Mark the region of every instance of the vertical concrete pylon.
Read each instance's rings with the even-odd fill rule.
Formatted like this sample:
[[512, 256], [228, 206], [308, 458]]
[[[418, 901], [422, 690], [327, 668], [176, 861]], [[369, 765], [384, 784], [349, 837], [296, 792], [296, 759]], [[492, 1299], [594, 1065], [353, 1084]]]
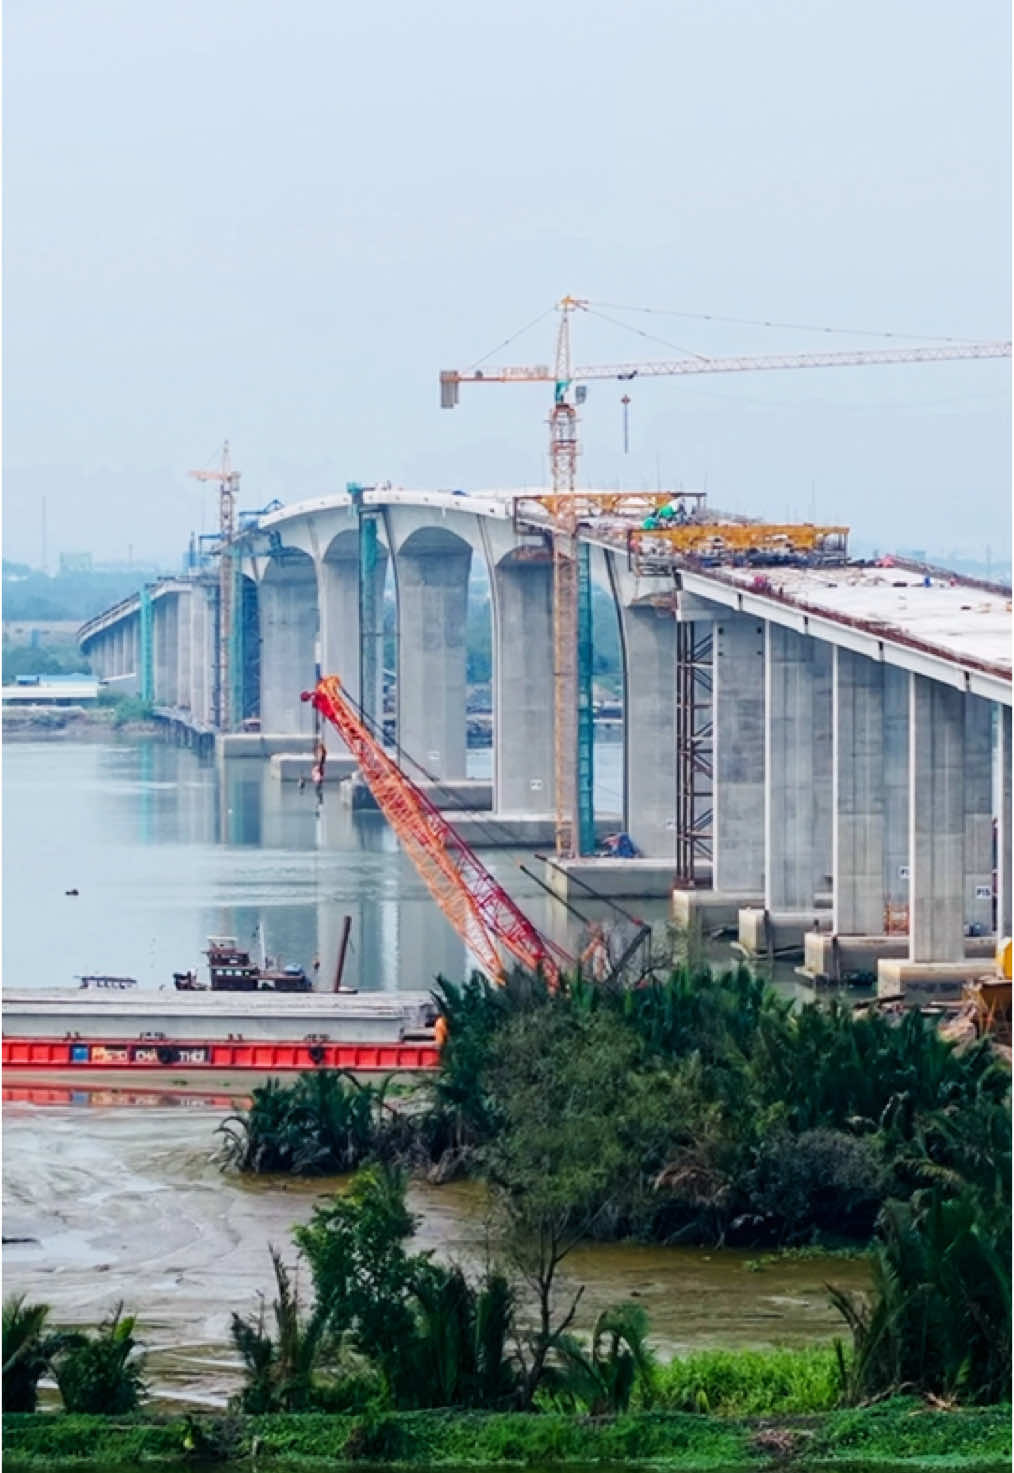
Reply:
[[964, 959], [963, 877], [965, 816], [964, 801], [965, 696], [961, 691], [912, 673], [910, 679], [910, 843], [911, 865], [909, 959], [913, 962], [950, 962]]
[[966, 693], [965, 700], [964, 762], [964, 800], [965, 822], [964, 848], [963, 921], [974, 929], [973, 934], [990, 934], [993, 930], [993, 774], [992, 770], [993, 722], [993, 706], [988, 700]]
[[764, 889], [764, 763], [765, 741], [764, 696], [765, 649], [764, 624], [755, 617], [722, 610], [714, 629], [714, 768], [713, 889], [724, 893], [761, 895]]
[[998, 705], [996, 709], [995, 729], [995, 805], [997, 824], [997, 935], [1008, 938], [1012, 933], [1012, 712], [1010, 706]]
[[813, 674], [813, 793], [814, 815], [814, 886], [816, 891], [826, 892], [833, 873], [833, 646], [822, 640], [814, 639], [812, 648]]
[[192, 713], [193, 705], [191, 674], [191, 651], [192, 643], [191, 624], [195, 591], [191, 588], [177, 597], [177, 705]]
[[412, 533], [394, 554], [398, 615], [398, 741], [411, 772], [413, 761], [437, 778], [457, 778], [466, 776], [466, 624], [471, 548], [454, 535], [439, 528]]
[[767, 621], [765, 633], [765, 906], [770, 912], [809, 910], [814, 904], [815, 845], [814, 766], [814, 682], [813, 639]]
[[884, 736], [883, 744], [884, 832], [884, 867], [883, 884], [885, 916], [878, 930], [886, 930], [889, 918], [893, 929], [905, 929], [904, 918], [908, 913], [910, 864], [909, 845], [909, 674], [896, 666], [884, 665], [883, 670]]
[[877, 935], [884, 924], [884, 837], [885, 833], [883, 664], [837, 646], [833, 652], [833, 927], [841, 935]]
[[266, 733], [309, 734], [313, 729], [312, 707], [300, 700], [301, 691], [313, 687], [315, 671], [318, 628], [317, 581], [313, 561], [304, 554], [287, 548], [285, 559], [270, 563], [258, 587], [261, 644], [260, 677], [261, 730]]
[[676, 617], [671, 609], [620, 602], [619, 610], [624, 660], [624, 739], [626, 828], [644, 857], [676, 861]]
[[540, 561], [529, 555], [523, 558], [508, 555], [492, 568], [490, 580], [493, 624], [494, 808], [498, 813], [553, 813], [555, 804], [552, 567], [549, 556]]

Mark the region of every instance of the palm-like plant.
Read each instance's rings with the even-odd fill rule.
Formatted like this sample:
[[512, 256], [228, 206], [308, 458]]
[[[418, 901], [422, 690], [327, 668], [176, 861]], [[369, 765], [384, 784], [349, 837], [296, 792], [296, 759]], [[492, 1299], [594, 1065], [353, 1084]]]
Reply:
[[294, 1287], [278, 1250], [270, 1247], [278, 1297], [273, 1304], [276, 1337], [272, 1337], [266, 1328], [263, 1299], [256, 1318], [243, 1318], [233, 1313], [231, 1328], [232, 1340], [243, 1361], [246, 1380], [239, 1397], [240, 1410], [254, 1414], [281, 1411], [304, 1411], [314, 1406], [316, 1401], [314, 1374], [322, 1351], [328, 1315], [319, 1305], [305, 1323], [301, 1314], [298, 1290]]
[[322, 1070], [300, 1075], [291, 1086], [272, 1080], [254, 1090], [249, 1111], [226, 1118], [217, 1129], [224, 1138], [222, 1153], [224, 1163], [243, 1171], [259, 1173], [282, 1172], [304, 1175], [338, 1174], [354, 1169], [369, 1157], [395, 1154], [407, 1146], [407, 1131], [400, 1116], [386, 1101], [389, 1080], [379, 1084], [363, 1083], [343, 1076], [341, 1071]]
[[67, 1343], [67, 1337], [58, 1333], [44, 1333], [50, 1310], [47, 1304], [26, 1304], [24, 1294], [4, 1299], [2, 1314], [2, 1397], [4, 1410], [11, 1412], [32, 1412], [36, 1410], [38, 1382], [48, 1369], [52, 1356]]
[[135, 1409], [146, 1389], [143, 1377], [143, 1358], [133, 1355], [138, 1346], [133, 1336], [135, 1321], [134, 1316], [124, 1316], [122, 1301], [94, 1334], [65, 1335], [60, 1351], [52, 1360], [53, 1370], [65, 1408], [69, 1412], [100, 1414], [121, 1414]]
[[1009, 1397], [1011, 1373], [1010, 1211], [967, 1184], [949, 1196], [940, 1182], [915, 1194], [909, 1203], [889, 1202], [882, 1212], [871, 1299], [833, 1289], [830, 1296], [852, 1333], [855, 1354], [847, 1375], [843, 1373], [843, 1390], [848, 1400], [909, 1388], [984, 1403]]
[[574, 1336], [562, 1335], [555, 1346], [556, 1365], [547, 1381], [547, 1389], [561, 1401], [584, 1406], [591, 1415], [617, 1414], [627, 1410], [636, 1386], [643, 1405], [650, 1406], [654, 1398], [654, 1358], [647, 1344], [648, 1318], [642, 1306], [625, 1303], [604, 1310], [595, 1322], [590, 1349], [586, 1349]]
[[517, 1387], [517, 1372], [507, 1346], [513, 1322], [514, 1296], [504, 1276], [492, 1272], [477, 1287], [469, 1283], [459, 1267], [446, 1268], [417, 1262], [416, 1281], [413, 1289], [414, 1333], [410, 1354], [405, 1356], [394, 1391], [399, 1405], [475, 1407], [490, 1410], [509, 1405]]

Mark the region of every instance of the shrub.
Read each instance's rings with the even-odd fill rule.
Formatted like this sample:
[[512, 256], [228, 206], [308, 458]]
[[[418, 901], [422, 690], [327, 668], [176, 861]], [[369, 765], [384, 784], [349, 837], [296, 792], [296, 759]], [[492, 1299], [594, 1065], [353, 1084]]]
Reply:
[[77, 1334], [66, 1337], [65, 1349], [53, 1361], [54, 1373], [66, 1412], [114, 1415], [134, 1411], [145, 1389], [142, 1358], [134, 1358], [136, 1343], [133, 1337], [135, 1317], [122, 1315], [122, 1301], [109, 1318], [91, 1335]]

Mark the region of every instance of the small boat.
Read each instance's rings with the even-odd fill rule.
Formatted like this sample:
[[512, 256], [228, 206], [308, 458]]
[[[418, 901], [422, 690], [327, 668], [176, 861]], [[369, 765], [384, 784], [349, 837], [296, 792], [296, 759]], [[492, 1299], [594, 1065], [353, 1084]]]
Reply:
[[114, 990], [125, 990], [137, 987], [137, 980], [132, 978], [103, 975], [82, 975], [78, 978], [81, 989], [96, 988]]
[[[211, 991], [252, 992], [256, 991], [307, 992], [312, 990], [312, 984], [302, 967], [291, 965], [281, 967], [259, 966], [251, 957], [249, 951], [240, 948], [235, 937], [210, 937], [206, 951]], [[208, 991], [208, 984], [201, 983], [193, 971], [172, 974], [176, 991]]]

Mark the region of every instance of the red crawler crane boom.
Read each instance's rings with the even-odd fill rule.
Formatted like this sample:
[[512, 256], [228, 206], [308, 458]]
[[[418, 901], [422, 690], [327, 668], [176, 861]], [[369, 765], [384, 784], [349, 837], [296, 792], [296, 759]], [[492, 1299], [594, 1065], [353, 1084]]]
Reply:
[[561, 967], [574, 965], [572, 958], [533, 926], [441, 813], [385, 752], [343, 694], [338, 677], [322, 677], [315, 690], [302, 693], [302, 701], [308, 701], [335, 727], [357, 762], [370, 791], [444, 914], [489, 976], [502, 983], [507, 977], [499, 946], [531, 972], [539, 971], [553, 990], [559, 985]]

